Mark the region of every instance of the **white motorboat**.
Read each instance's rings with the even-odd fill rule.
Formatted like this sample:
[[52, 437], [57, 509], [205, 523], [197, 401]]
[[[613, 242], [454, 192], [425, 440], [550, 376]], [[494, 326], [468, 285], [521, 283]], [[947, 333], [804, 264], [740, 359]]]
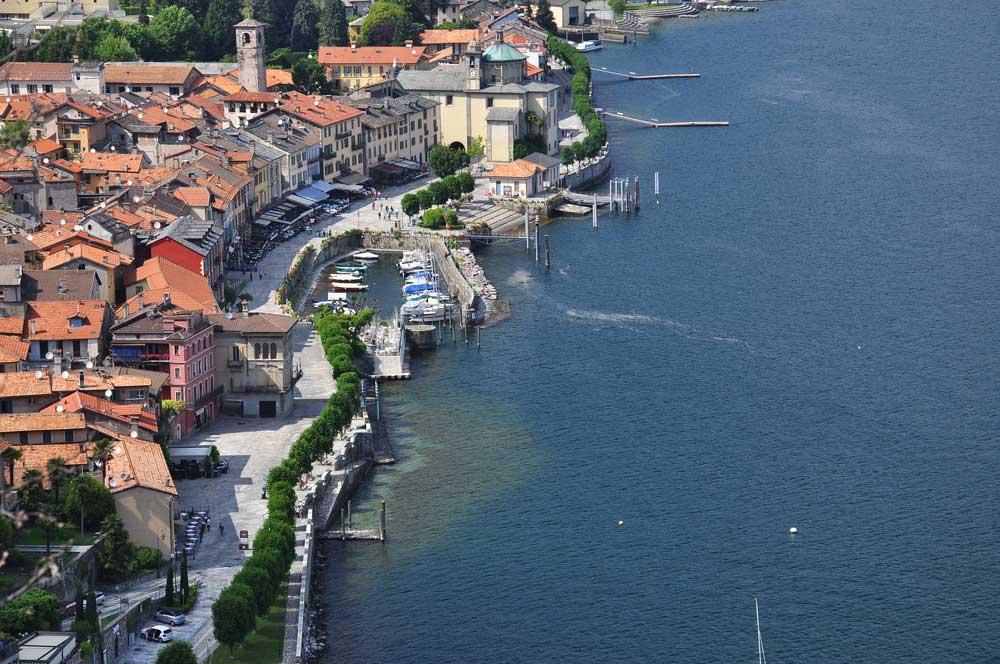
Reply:
[[587, 40], [576, 44], [576, 49], [581, 52], [587, 52], [599, 50], [603, 49], [603, 44], [598, 40]]
[[378, 261], [381, 257], [373, 252], [364, 251], [353, 254], [352, 258], [364, 261]]
[[341, 302], [349, 300], [346, 292], [339, 292], [329, 291], [327, 295], [327, 302]]
[[363, 278], [360, 274], [340, 273], [330, 274], [330, 280], [334, 282], [349, 283], [357, 283], [361, 282]]
[[353, 283], [331, 282], [331, 286], [335, 291], [352, 292], [359, 292], [368, 290], [368, 284]]

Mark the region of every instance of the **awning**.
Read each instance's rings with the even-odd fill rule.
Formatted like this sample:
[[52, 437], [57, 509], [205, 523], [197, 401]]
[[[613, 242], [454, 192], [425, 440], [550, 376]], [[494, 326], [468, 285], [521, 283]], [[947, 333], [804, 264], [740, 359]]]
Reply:
[[169, 456], [172, 461], [191, 460], [201, 461], [210, 455], [211, 451], [211, 446], [190, 446], [184, 447], [176, 446], [169, 446], [168, 449]]
[[419, 163], [412, 160], [406, 159], [397, 159], [386, 162], [394, 165], [404, 169], [418, 171], [422, 171], [422, 167]]
[[352, 193], [361, 193], [364, 188], [359, 185], [352, 185], [337, 183], [335, 183], [332, 185], [336, 191], [344, 191]]
[[328, 193], [336, 188], [333, 185], [322, 180], [314, 181], [310, 186], [316, 189], [323, 192]]
[[263, 218], [258, 218], [253, 220], [253, 223], [257, 225], [263, 226], [265, 227], [270, 225], [271, 221], [271, 220]]
[[367, 182], [369, 178], [359, 173], [349, 173], [348, 175], [338, 178], [337, 182], [349, 185], [358, 185]]
[[296, 194], [291, 194], [287, 196], [287, 200], [289, 200], [298, 204], [306, 207], [310, 207], [315, 206], [317, 202], [310, 199], [299, 196], [297, 192]]
[[295, 192], [294, 195], [311, 200], [313, 204], [318, 203], [326, 199], [328, 195], [328, 192], [320, 190], [313, 185], [310, 185]]

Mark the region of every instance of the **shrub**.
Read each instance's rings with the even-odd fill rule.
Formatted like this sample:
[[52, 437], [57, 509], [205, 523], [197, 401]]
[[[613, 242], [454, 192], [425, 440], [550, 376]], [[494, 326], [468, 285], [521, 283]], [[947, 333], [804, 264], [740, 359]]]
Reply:
[[461, 182], [457, 176], [452, 175], [446, 177], [441, 181], [448, 192], [448, 195], [451, 200], [457, 200], [462, 197], [463, 192]]
[[162, 566], [163, 562], [163, 556], [160, 550], [155, 548], [137, 545], [131, 567], [133, 572], [141, 570], [153, 570]]
[[449, 228], [453, 230], [462, 228], [463, 226], [458, 219], [456, 211], [443, 208], [434, 208], [425, 212], [423, 219], [419, 225], [424, 228], [435, 229]]
[[420, 201], [417, 195], [412, 193], [406, 193], [401, 200], [401, 208], [403, 212], [409, 216], [414, 216], [420, 212]]
[[26, 632], [45, 630], [58, 629], [61, 623], [58, 599], [53, 595], [36, 588], [34, 588], [8, 602], [0, 611], [0, 633], [14, 635]]
[[420, 209], [425, 210], [433, 207], [435, 200], [433, 193], [427, 189], [420, 189], [417, 193]]
[[197, 664], [197, 658], [190, 643], [183, 641], [176, 641], [158, 650], [156, 658], [155, 664]]

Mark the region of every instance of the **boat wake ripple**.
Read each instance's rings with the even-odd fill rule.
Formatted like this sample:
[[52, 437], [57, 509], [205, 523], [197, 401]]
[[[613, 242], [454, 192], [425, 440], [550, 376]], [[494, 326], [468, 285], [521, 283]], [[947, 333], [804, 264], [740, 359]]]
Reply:
[[753, 354], [753, 349], [749, 343], [741, 339], [700, 329], [694, 326], [664, 318], [646, 315], [613, 313], [568, 308], [565, 313], [571, 318], [580, 321], [589, 321], [599, 324], [617, 325], [622, 327], [641, 326], [655, 326], [665, 328], [674, 334], [692, 340], [727, 344], [741, 346]]

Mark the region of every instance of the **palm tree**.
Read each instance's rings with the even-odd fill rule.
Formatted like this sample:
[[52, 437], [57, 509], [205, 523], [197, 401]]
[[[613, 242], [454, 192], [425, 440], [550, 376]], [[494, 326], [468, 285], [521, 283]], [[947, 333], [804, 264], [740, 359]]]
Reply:
[[22, 475], [20, 488], [20, 501], [25, 510], [31, 511], [37, 506], [39, 495], [42, 489], [43, 479], [42, 473], [37, 469], [32, 468], [25, 471]]
[[114, 442], [106, 438], [101, 438], [94, 441], [93, 460], [101, 462], [102, 472], [102, 481], [106, 482], [107, 472], [107, 463], [113, 456]]
[[[21, 451], [13, 447], [8, 447], [0, 457], [3, 461], [0, 464], [0, 491], [5, 490], [7, 485], [13, 486], [14, 482], [14, 472], [15, 462], [22, 457]], [[7, 474], [9, 471], [9, 480]]]
[[66, 460], [62, 457], [54, 457], [49, 459], [46, 465], [46, 470], [52, 490], [54, 491], [55, 502], [58, 506], [59, 500], [59, 489], [66, 479], [68, 472]]

